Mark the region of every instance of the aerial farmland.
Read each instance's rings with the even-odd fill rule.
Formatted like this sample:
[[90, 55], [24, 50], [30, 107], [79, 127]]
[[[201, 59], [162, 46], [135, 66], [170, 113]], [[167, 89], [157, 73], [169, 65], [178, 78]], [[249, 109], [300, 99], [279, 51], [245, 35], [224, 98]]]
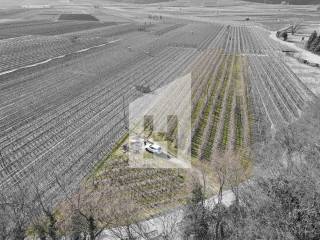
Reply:
[[[158, 216], [192, 205], [196, 186], [201, 186], [206, 204], [217, 198], [217, 207], [225, 201], [244, 206], [250, 197], [240, 200], [249, 188], [265, 190], [255, 186], [261, 181], [256, 179], [282, 176], [282, 171], [295, 177], [296, 164], [307, 164], [309, 156], [318, 156], [320, 144], [317, 121], [320, 88], [318, 56], [311, 57], [301, 42], [295, 43], [292, 39], [308, 38], [312, 27], [320, 21], [320, 13], [315, 5], [266, 4], [234, 0], [181, 0], [167, 1], [129, 0], [113, 1], [93, 0], [40, 1], [36, 0], [12, 1], [0, 0], [0, 121], [0, 206], [12, 203], [0, 210], [0, 217], [13, 216], [8, 222], [0, 221], [0, 231], [7, 232], [7, 239], [23, 239], [33, 236], [41, 238], [35, 221], [45, 222], [44, 231], [50, 239], [61, 239], [72, 235], [71, 227], [72, 217], [76, 213], [90, 224], [81, 226], [82, 239], [151, 239], [151, 235], [163, 228], [150, 229], [131, 238], [127, 231], [124, 236], [120, 226], [135, 227], [147, 219], [158, 221]], [[130, 128], [130, 112], [134, 103], [140, 99], [140, 108], [146, 110], [155, 98], [160, 99], [148, 113], [161, 118], [171, 106], [189, 127], [181, 134], [179, 120], [172, 118], [156, 124], [165, 126], [166, 132], [156, 132], [151, 122], [139, 130]], [[142, 144], [142, 158], [172, 162], [187, 161], [191, 164], [189, 168], [140, 168], [129, 166], [133, 146]], [[167, 239], [246, 239], [233, 237], [217, 238], [183, 238], [184, 234], [196, 236], [198, 230], [179, 213], [179, 232]], [[31, 204], [24, 220], [14, 211], [23, 203]], [[313, 173], [319, 166], [314, 163], [301, 175], [320, 180]], [[288, 29], [293, 29], [288, 41], [277, 36]], [[17, 215], [24, 234], [18, 236], [15, 219]], [[269, 239], [318, 239], [314, 238], [280, 238], [268, 234]], [[109, 229], [117, 229], [118, 234], [111, 235]], [[166, 95], [161, 97], [161, 90], [167, 87]], [[138, 135], [133, 141], [131, 136], [133, 132]], [[183, 147], [184, 155], [178, 156]], [[274, 163], [271, 158], [280, 160]], [[298, 34], [292, 33], [297, 28]]]

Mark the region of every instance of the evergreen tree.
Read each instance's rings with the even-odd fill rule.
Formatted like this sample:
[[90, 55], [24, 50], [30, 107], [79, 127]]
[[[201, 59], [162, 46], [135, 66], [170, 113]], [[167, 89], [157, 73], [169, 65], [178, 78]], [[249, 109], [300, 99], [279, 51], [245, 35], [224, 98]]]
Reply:
[[318, 32], [314, 31], [309, 38], [307, 42], [306, 47], [309, 51], [313, 42], [317, 37], [317, 33]]
[[186, 211], [186, 215], [185, 217], [186, 223], [188, 227], [185, 230], [185, 237], [187, 238], [192, 235], [193, 235], [193, 239], [199, 240], [203, 240], [210, 239], [208, 233], [209, 235], [209, 228], [208, 213], [209, 213], [205, 206], [205, 193], [204, 189], [200, 183], [196, 182], [193, 187], [192, 191], [192, 195], [189, 202], [190, 203]]
[[318, 44], [315, 48], [314, 52], [318, 54], [320, 53], [320, 43], [318, 43]]
[[320, 36], [316, 37], [318, 38], [315, 38], [313, 42], [312, 42], [309, 50], [313, 52], [315, 52], [315, 51], [317, 47], [320, 43]]

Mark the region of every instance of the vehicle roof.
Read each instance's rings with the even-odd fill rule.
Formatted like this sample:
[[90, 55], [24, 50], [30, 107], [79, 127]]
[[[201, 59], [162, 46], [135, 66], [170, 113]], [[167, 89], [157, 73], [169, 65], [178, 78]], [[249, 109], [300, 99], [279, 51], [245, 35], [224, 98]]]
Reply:
[[161, 147], [159, 145], [153, 144], [149, 146], [156, 149], [161, 149]]

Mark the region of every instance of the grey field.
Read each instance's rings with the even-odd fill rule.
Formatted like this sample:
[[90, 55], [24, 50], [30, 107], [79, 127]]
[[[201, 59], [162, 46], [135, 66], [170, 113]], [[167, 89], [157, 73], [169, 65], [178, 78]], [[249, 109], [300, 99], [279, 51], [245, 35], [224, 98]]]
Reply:
[[[316, 1], [210, 0], [56, 0], [0, 0], [0, 235], [3, 240], [36, 238], [47, 239], [231, 239], [320, 239], [320, 192], [319, 187], [320, 173], [320, 80], [320, 11]], [[129, 118], [132, 114], [141, 115], [141, 122]], [[131, 165], [134, 161], [150, 162], [146, 165]]]

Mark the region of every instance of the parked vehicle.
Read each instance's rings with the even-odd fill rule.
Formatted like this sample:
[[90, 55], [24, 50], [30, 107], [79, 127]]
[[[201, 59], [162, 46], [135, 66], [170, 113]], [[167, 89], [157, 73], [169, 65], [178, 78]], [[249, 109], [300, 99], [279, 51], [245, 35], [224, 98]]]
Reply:
[[146, 150], [151, 153], [157, 154], [161, 154], [162, 152], [162, 150], [160, 146], [155, 144], [149, 144], [151, 145], [147, 145]]

